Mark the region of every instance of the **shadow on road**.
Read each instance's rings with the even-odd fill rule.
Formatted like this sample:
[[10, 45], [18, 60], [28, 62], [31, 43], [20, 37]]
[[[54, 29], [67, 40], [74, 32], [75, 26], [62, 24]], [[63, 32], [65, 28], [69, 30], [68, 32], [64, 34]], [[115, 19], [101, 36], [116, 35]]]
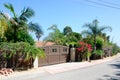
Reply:
[[97, 79], [100, 80], [120, 80], [120, 77], [119, 77], [115, 75], [115, 76], [106, 75], [102, 76], [106, 79]]
[[120, 69], [120, 63], [115, 63], [117, 64], [110, 64], [110, 66], [116, 69]]
[[115, 69], [114, 75], [110, 76], [112, 75], [103, 75], [103, 79], [97, 79], [100, 80], [120, 80], [120, 61], [116, 61], [116, 63], [114, 64], [108, 64], [108, 66], [113, 67], [111, 68]]

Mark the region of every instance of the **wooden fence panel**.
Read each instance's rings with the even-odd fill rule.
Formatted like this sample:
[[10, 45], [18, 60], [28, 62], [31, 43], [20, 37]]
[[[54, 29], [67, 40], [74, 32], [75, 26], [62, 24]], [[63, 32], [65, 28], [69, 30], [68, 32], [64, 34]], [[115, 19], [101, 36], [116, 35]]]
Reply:
[[54, 45], [53, 46], [49, 46], [43, 47], [44, 51], [45, 51], [46, 57], [42, 59], [39, 59], [39, 68], [41, 66], [53, 64], [64, 63], [66, 62], [67, 57], [69, 48], [65, 46], [61, 46], [57, 45], [58, 46]]

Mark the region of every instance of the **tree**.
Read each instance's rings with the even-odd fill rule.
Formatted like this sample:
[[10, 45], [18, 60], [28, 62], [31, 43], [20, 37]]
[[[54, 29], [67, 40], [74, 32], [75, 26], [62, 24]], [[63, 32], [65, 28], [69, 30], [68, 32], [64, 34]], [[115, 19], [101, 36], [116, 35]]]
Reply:
[[102, 38], [98, 36], [96, 38], [96, 49], [102, 50], [105, 43], [103, 38]]
[[[4, 4], [4, 5], [13, 15], [13, 17], [9, 17], [6, 15], [2, 13], [0, 13], [0, 36], [2, 39], [5, 35], [6, 39], [6, 41], [1, 41], [0, 44], [0, 54], [1, 52], [0, 57], [4, 58], [2, 57], [6, 58], [7, 62], [7, 67], [11, 68], [12, 67], [19, 67], [17, 66], [23, 62], [19, 62], [20, 59], [20, 61], [22, 60], [24, 62], [28, 62], [23, 66], [28, 66], [31, 62], [30, 63], [26, 60], [32, 59], [32, 60], [37, 56], [42, 56], [40, 57], [44, 56], [44, 54], [43, 50], [38, 48], [34, 45], [32, 44], [34, 44], [34, 40], [33, 39], [30, 35], [28, 31], [29, 31], [29, 27], [28, 22], [27, 22], [29, 18], [30, 18], [34, 15], [34, 11], [30, 8], [24, 8], [19, 16], [16, 15], [18, 14], [16, 14], [12, 5], [13, 4]], [[36, 35], [37, 33], [37, 32], [40, 33], [37, 30]], [[10, 24], [10, 25], [7, 24], [11, 23]], [[1, 60], [0, 63], [2, 62]], [[21, 67], [23, 67], [22, 65]]]
[[65, 36], [65, 43], [63, 44], [68, 45], [72, 45], [72, 47], [76, 47], [74, 46], [78, 43], [76, 42], [79, 42], [82, 38], [81, 34], [80, 34], [76, 32], [71, 32], [70, 34]]
[[0, 38], [3, 39], [5, 38], [5, 32], [7, 31], [9, 24], [9, 22], [6, 16], [4, 15], [6, 14], [0, 13]]
[[63, 29], [63, 34], [66, 35], [68, 35], [72, 33], [72, 31], [71, 27], [67, 26]]
[[106, 33], [100, 33], [99, 36], [104, 39], [104, 42], [109, 42], [110, 40], [109, 41], [110, 37], [109, 34], [107, 37]]
[[18, 17], [14, 10], [14, 6], [13, 8], [12, 4], [11, 4], [7, 3], [9, 4], [4, 4], [4, 5], [13, 15], [13, 16], [10, 20], [12, 25], [11, 26], [9, 32], [10, 30], [12, 34], [13, 32], [14, 42], [17, 42], [17, 33], [22, 30], [28, 31], [27, 30], [28, 26], [27, 23], [28, 19], [32, 17], [34, 15], [34, 11], [30, 8], [25, 8], [22, 10], [20, 15]]
[[38, 40], [38, 42], [40, 38], [43, 34], [43, 32], [40, 25], [39, 24], [30, 22], [29, 25], [29, 30], [33, 31], [34, 32], [35, 32], [36, 37]]
[[80, 41], [82, 37], [81, 34], [77, 33], [78, 32], [73, 32], [70, 26], [66, 26], [63, 30], [63, 33], [65, 37], [65, 41], [64, 45], [70, 46], [71, 44], [72, 47], [76, 45], [78, 41]]
[[106, 29], [111, 31], [112, 30], [111, 27], [107, 26], [102, 26], [101, 28], [98, 24], [98, 20], [96, 18], [95, 21], [94, 19], [92, 23], [85, 24], [83, 27], [89, 28], [87, 29], [89, 30], [85, 30], [81, 33], [84, 34], [85, 34], [93, 36], [94, 42], [94, 46], [93, 51], [96, 51], [96, 38], [98, 34], [99, 36], [99, 32], [100, 33], [105, 30], [106, 30]]
[[63, 33], [61, 33], [59, 29], [58, 30], [57, 25], [53, 25], [47, 29], [49, 30], [53, 30], [53, 32], [50, 32], [48, 36], [43, 40], [47, 41], [51, 41], [58, 45], [63, 45], [65, 41], [65, 37], [64, 37]]

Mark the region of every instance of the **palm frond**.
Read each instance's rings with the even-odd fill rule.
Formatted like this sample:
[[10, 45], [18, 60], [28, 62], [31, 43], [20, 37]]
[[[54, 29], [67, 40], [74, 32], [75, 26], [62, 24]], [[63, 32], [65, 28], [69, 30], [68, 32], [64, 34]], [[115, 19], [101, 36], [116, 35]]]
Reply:
[[20, 12], [22, 12], [19, 18], [24, 21], [29, 21], [27, 19], [32, 17], [33, 15], [34, 17], [34, 12], [31, 8], [27, 7], [29, 8], [25, 8]]
[[83, 34], [84, 36], [84, 34], [88, 35], [92, 35], [92, 33], [90, 31], [86, 30], [82, 31], [81, 34]]
[[110, 26], [105, 26], [100, 28], [100, 32], [105, 30], [109, 30], [111, 33], [112, 29]]
[[86, 23], [88, 24], [83, 25], [83, 27], [88, 28], [92, 25], [90, 23]]
[[40, 25], [39, 24], [30, 22], [29, 25], [29, 30], [30, 30], [38, 34], [43, 34], [43, 32]]
[[57, 30], [57, 26], [58, 25], [54, 24], [52, 26], [47, 29], [50, 30], [55, 30], [53, 31]]
[[95, 31], [96, 29], [96, 27], [92, 24], [89, 23], [82, 26], [89, 29], [87, 30]]
[[13, 7], [12, 4], [8, 3], [4, 4], [4, 5], [9, 11], [13, 13], [14, 17], [16, 17], [16, 15]]

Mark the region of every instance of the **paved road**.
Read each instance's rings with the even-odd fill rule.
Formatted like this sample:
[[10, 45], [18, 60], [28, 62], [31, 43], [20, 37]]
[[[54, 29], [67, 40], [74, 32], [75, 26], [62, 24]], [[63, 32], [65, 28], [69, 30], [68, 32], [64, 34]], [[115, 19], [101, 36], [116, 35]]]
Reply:
[[13, 79], [8, 79], [11, 80], [120, 80], [120, 58], [118, 58], [112, 61], [107, 62], [92, 66], [91, 66], [84, 68], [79, 69], [65, 72], [54, 74], [50, 74], [46, 72], [47, 73], [42, 73], [30, 75], [25, 76], [21, 77], [17, 77]]

